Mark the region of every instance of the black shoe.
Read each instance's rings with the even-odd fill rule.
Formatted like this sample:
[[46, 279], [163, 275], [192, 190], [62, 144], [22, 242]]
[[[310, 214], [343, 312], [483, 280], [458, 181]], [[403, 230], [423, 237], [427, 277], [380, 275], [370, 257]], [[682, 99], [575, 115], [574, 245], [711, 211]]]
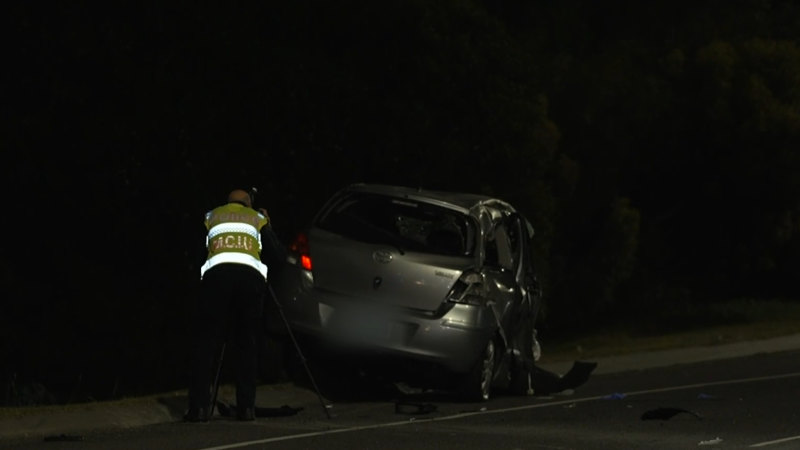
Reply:
[[183, 418], [185, 422], [190, 422], [194, 423], [201, 422], [208, 422], [209, 419], [207, 410], [203, 408], [189, 408], [189, 409]]
[[253, 407], [248, 407], [246, 408], [242, 408], [237, 410], [237, 420], [242, 421], [255, 421], [255, 412]]

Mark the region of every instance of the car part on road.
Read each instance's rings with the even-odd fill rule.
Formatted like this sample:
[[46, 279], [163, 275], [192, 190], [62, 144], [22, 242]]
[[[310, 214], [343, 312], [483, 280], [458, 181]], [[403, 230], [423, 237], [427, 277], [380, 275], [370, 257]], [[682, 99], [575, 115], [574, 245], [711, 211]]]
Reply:
[[[597, 362], [575, 361], [569, 371], [563, 375], [548, 371], [540, 367], [535, 367], [531, 377], [535, 395], [547, 395], [562, 392], [569, 389], [574, 389], [587, 381], [590, 375], [597, 366]], [[617, 396], [609, 396], [609, 398], [624, 398], [624, 394], [614, 394]]]
[[662, 407], [658, 408], [644, 412], [641, 417], [641, 420], [668, 420], [677, 415], [682, 413], [686, 413], [694, 416], [699, 419], [703, 419], [698, 413], [688, 410], [682, 408], [666, 407]]

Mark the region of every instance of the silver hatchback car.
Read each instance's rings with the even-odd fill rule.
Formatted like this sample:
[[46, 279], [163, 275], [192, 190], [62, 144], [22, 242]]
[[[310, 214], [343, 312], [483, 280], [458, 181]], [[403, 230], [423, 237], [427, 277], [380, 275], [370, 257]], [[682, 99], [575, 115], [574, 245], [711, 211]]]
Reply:
[[530, 223], [507, 202], [488, 196], [373, 184], [353, 184], [337, 192], [315, 216], [309, 228], [300, 233], [290, 247], [286, 265], [271, 282], [293, 332], [330, 349], [393, 360], [405, 369], [423, 367], [444, 383], [440, 387], [458, 394], [466, 401], [488, 401], [493, 389], [503, 389], [516, 394], [532, 394], [532, 375], [540, 350], [535, 328], [541, 296], [533, 264], [531, 240], [534, 231]]

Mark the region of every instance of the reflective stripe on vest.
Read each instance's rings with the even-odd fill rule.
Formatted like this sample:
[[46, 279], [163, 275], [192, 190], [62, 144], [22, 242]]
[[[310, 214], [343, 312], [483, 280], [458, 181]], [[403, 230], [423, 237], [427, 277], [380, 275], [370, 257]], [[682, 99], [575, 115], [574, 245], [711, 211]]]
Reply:
[[247, 265], [259, 271], [266, 281], [267, 277], [268, 269], [265, 264], [253, 257], [244, 253], [232, 252], [224, 252], [211, 257], [205, 263], [201, 268], [201, 279], [206, 271], [218, 264], [227, 263], [234, 263]]

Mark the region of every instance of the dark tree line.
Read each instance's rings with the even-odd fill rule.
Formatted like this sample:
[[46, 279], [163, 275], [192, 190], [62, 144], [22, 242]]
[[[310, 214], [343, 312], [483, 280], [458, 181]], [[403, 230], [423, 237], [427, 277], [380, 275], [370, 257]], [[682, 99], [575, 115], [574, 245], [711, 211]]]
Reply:
[[231, 188], [257, 186], [281, 237], [287, 242], [334, 190], [353, 181], [378, 182], [493, 194], [518, 206], [537, 227], [538, 263], [547, 298], [543, 325], [549, 334], [565, 333], [598, 323], [598, 317], [657, 321], [664, 309], [741, 298], [799, 298], [794, 276], [800, 269], [800, 45], [800, 8], [790, 1], [701, 1], [681, 8], [673, 2], [473, 0], [310, 1], [264, 2], [249, 5], [119, 2], [108, 4], [69, 2], [40, 10], [29, 4], [9, 6], [8, 72], [4, 80], [4, 137], [7, 247], [0, 266], [5, 293], [0, 340], [3, 376], [17, 384], [37, 380], [56, 390], [106, 397], [184, 387], [188, 312], [198, 288], [198, 248], [202, 241], [202, 213], [220, 202]]

